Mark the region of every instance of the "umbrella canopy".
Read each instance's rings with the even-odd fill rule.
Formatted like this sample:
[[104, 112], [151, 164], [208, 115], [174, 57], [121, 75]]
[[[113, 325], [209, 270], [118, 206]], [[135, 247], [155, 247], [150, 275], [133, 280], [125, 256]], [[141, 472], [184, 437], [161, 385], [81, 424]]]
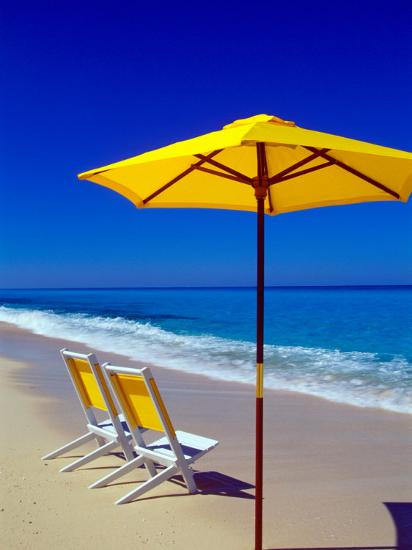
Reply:
[[78, 178], [89, 180], [114, 190], [123, 195], [140, 208], [209, 208], [257, 211], [257, 317], [256, 340], [256, 486], [255, 509], [255, 550], [262, 549], [263, 458], [263, 376], [264, 352], [264, 216], [318, 207], [374, 201], [396, 200], [406, 202], [412, 190], [412, 153], [397, 150], [333, 135], [300, 128], [293, 123], [271, 115], [256, 115], [227, 125], [221, 130], [180, 142], [103, 167], [80, 174]]
[[257, 207], [253, 186], [257, 173], [256, 143], [264, 143], [269, 190], [265, 202], [265, 212], [270, 215], [317, 207], [373, 201], [398, 200], [407, 201], [412, 190], [411, 153], [324, 133], [304, 129], [274, 116], [259, 115], [229, 123], [221, 130], [180, 142], [103, 167], [80, 174], [78, 178], [90, 180], [119, 192], [140, 208], [157, 208], [198, 207], [256, 211]]

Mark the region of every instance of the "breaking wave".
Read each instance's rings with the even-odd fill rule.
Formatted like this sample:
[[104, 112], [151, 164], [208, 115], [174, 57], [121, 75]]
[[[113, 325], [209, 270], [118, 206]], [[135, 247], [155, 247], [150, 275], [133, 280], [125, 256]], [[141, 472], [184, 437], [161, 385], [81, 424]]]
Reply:
[[[94, 349], [121, 354], [132, 359], [193, 373], [205, 375], [210, 378], [255, 384], [255, 348], [253, 343], [223, 338], [211, 335], [193, 335], [179, 334], [167, 331], [152, 324], [130, 320], [122, 317], [107, 317], [84, 314], [67, 313], [0, 306], [0, 320], [44, 336], [61, 338], [85, 344]], [[311, 394], [337, 402], [364, 407], [376, 407], [394, 411], [412, 414], [412, 365], [401, 355], [388, 357], [373, 353], [292, 346], [266, 345], [265, 350], [265, 387]]]

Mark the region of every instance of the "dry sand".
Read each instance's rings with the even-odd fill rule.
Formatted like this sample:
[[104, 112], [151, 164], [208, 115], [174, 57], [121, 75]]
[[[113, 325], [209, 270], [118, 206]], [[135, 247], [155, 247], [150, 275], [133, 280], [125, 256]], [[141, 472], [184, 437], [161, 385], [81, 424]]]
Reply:
[[[82, 413], [57, 350], [64, 346], [77, 351], [86, 350], [82, 345], [34, 335], [2, 323], [0, 327], [1, 372], [0, 399], [2, 416], [0, 439], [1, 474], [0, 481], [0, 548], [55, 549], [173, 548], [200, 550], [253, 548], [254, 389], [247, 385], [219, 382], [158, 367], [153, 368], [176, 428], [220, 439], [220, 446], [196, 464], [197, 480], [202, 494], [188, 495], [180, 484], [166, 482], [138, 501], [122, 506], [114, 506], [113, 502], [145, 478], [145, 470], [137, 470], [111, 487], [88, 491], [87, 486], [122, 461], [116, 456], [105, 457], [76, 472], [61, 474], [57, 471], [71, 459], [65, 458], [42, 462], [40, 456], [84, 432]], [[264, 545], [266, 549], [301, 548], [412, 548], [412, 416], [342, 405], [294, 393], [269, 391], [265, 395], [265, 460]], [[101, 353], [102, 359], [125, 365], [137, 364], [123, 358]]]

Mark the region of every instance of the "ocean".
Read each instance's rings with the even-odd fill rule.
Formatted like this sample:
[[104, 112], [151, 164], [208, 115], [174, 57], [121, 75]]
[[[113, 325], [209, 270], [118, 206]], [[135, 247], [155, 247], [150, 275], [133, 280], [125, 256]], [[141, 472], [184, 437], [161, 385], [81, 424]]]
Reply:
[[[56, 337], [83, 343], [95, 349], [122, 354], [134, 359], [214, 378], [254, 384], [255, 376], [255, 288], [180, 288], [176, 289], [96, 289], [0, 290], [0, 320], [45, 336]], [[266, 289], [265, 304], [265, 387], [300, 392], [362, 407], [376, 407], [412, 415], [412, 286], [399, 287], [275, 287]]]

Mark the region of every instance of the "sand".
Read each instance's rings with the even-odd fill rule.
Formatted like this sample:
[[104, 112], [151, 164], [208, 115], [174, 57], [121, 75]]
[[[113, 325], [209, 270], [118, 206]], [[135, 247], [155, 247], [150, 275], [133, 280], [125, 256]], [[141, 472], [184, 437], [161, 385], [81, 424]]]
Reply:
[[[58, 352], [62, 346], [81, 352], [88, 348], [79, 344], [35, 335], [6, 324], [0, 324], [1, 414], [0, 450], [1, 466], [0, 489], [0, 547], [6, 549], [22, 548], [39, 549], [109, 549], [122, 547], [196, 549], [253, 549], [254, 388], [248, 385], [213, 381], [203, 376], [191, 375], [158, 366], [153, 368], [176, 428], [217, 438], [221, 445], [196, 464], [196, 478], [202, 493], [190, 496], [179, 483], [166, 482], [136, 502], [116, 507], [113, 502], [146, 477], [143, 468], [103, 489], [89, 490], [87, 486], [122, 461], [115, 455], [104, 457], [76, 472], [61, 474], [58, 470], [69, 461], [68, 457], [42, 462], [42, 455], [84, 432], [82, 413]], [[299, 548], [412, 548], [412, 416], [337, 404], [322, 399], [289, 392], [267, 391], [265, 395], [264, 547], [268, 549]], [[125, 358], [100, 352], [101, 359], [124, 365], [137, 364]]]

